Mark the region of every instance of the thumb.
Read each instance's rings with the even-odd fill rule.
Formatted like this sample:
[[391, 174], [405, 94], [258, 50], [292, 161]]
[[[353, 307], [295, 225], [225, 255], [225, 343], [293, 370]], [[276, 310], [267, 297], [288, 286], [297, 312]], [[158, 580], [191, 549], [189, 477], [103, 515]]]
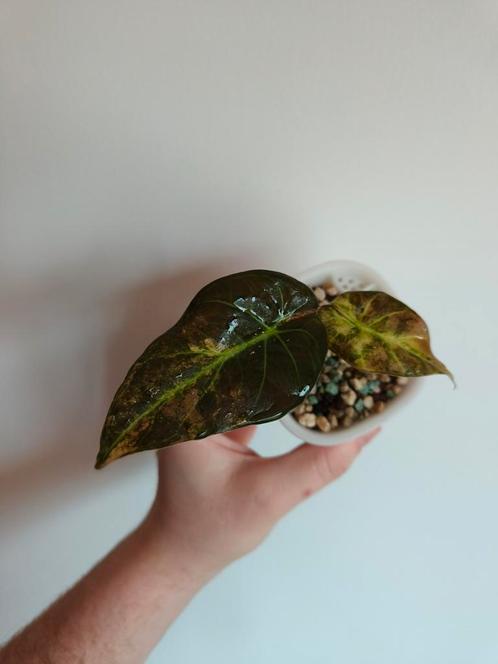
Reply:
[[322, 446], [305, 443], [288, 453], [281, 456], [268, 459], [266, 465], [266, 471], [270, 476], [268, 480], [272, 486], [277, 487], [275, 498], [277, 512], [282, 515], [302, 500], [308, 497], [345, 473], [352, 464], [364, 446], [370, 442], [380, 431], [380, 426], [368, 433], [356, 438], [350, 442], [331, 446]]

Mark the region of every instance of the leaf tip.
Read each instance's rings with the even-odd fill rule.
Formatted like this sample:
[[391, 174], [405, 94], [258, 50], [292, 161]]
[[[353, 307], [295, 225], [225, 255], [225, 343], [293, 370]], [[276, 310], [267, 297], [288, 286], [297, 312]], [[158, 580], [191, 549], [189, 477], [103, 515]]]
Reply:
[[97, 469], [101, 469], [110, 463], [111, 460], [108, 455], [101, 450], [100, 450], [97, 456], [96, 461], [94, 468]]
[[446, 367], [446, 365], [436, 358], [437, 364], [438, 362], [439, 369], [438, 373], [442, 374], [448, 377], [452, 383], [453, 387], [453, 389], [457, 389], [457, 385], [456, 380], [453, 373]]
[[137, 449], [129, 445], [120, 443], [111, 447], [105, 446], [100, 448], [96, 458], [95, 469], [100, 469], [108, 465], [112, 462], [124, 456], [138, 451]]
[[453, 386], [453, 389], [456, 390], [458, 386], [455, 378], [453, 374], [450, 370], [446, 369], [446, 374], [451, 381]]

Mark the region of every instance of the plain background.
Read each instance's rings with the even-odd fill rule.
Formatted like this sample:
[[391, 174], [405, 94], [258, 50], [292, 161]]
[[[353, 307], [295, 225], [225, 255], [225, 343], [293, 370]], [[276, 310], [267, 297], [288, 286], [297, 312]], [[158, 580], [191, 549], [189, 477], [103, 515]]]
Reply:
[[[430, 322], [435, 350], [457, 375], [458, 391], [443, 377], [432, 378], [411, 408], [396, 415], [347, 476], [288, 515], [256, 553], [229, 568], [194, 600], [153, 654], [149, 662], [327, 664], [494, 664], [498, 661], [497, 484], [497, 359], [498, 7], [494, 1], [326, 1], [4, 0], [1, 7], [0, 50], [1, 83], [0, 448], [0, 638], [7, 638], [73, 582], [140, 520], [151, 499], [155, 478], [154, 455], [138, 455], [98, 472], [92, 468], [105, 408], [129, 364], [150, 340], [172, 323], [201, 284], [224, 273], [250, 267], [268, 267], [293, 273], [330, 258], [352, 258], [373, 265]], [[259, 428], [255, 447], [264, 454], [280, 453], [298, 443], [278, 422]]]

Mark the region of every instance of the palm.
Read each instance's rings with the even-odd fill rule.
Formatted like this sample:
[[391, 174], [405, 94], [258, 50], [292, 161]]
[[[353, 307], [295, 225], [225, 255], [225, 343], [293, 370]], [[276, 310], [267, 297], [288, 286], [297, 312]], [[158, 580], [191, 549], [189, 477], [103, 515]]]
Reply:
[[155, 507], [162, 520], [189, 548], [202, 549], [207, 557], [226, 563], [254, 548], [264, 537], [278, 519], [297, 503], [339, 476], [349, 467], [361, 449], [376, 434], [377, 430], [350, 443], [329, 447], [304, 444], [292, 451], [279, 457], [262, 458], [248, 446], [256, 427], [249, 427], [222, 434], [218, 434], [202, 440], [178, 444], [158, 453], [159, 483]]

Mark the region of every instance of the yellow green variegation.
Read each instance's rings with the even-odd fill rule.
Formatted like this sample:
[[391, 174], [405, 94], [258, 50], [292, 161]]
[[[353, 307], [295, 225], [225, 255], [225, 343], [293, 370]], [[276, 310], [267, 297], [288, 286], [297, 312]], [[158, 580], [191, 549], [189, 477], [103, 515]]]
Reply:
[[397, 299], [385, 293], [376, 291], [345, 292], [335, 298], [330, 305], [320, 308], [319, 317], [325, 325], [330, 349], [350, 365], [364, 372], [381, 373], [397, 376], [416, 377], [434, 374], [445, 374], [453, 378], [445, 365], [433, 355], [430, 346], [429, 330], [423, 319], [414, 311]]

